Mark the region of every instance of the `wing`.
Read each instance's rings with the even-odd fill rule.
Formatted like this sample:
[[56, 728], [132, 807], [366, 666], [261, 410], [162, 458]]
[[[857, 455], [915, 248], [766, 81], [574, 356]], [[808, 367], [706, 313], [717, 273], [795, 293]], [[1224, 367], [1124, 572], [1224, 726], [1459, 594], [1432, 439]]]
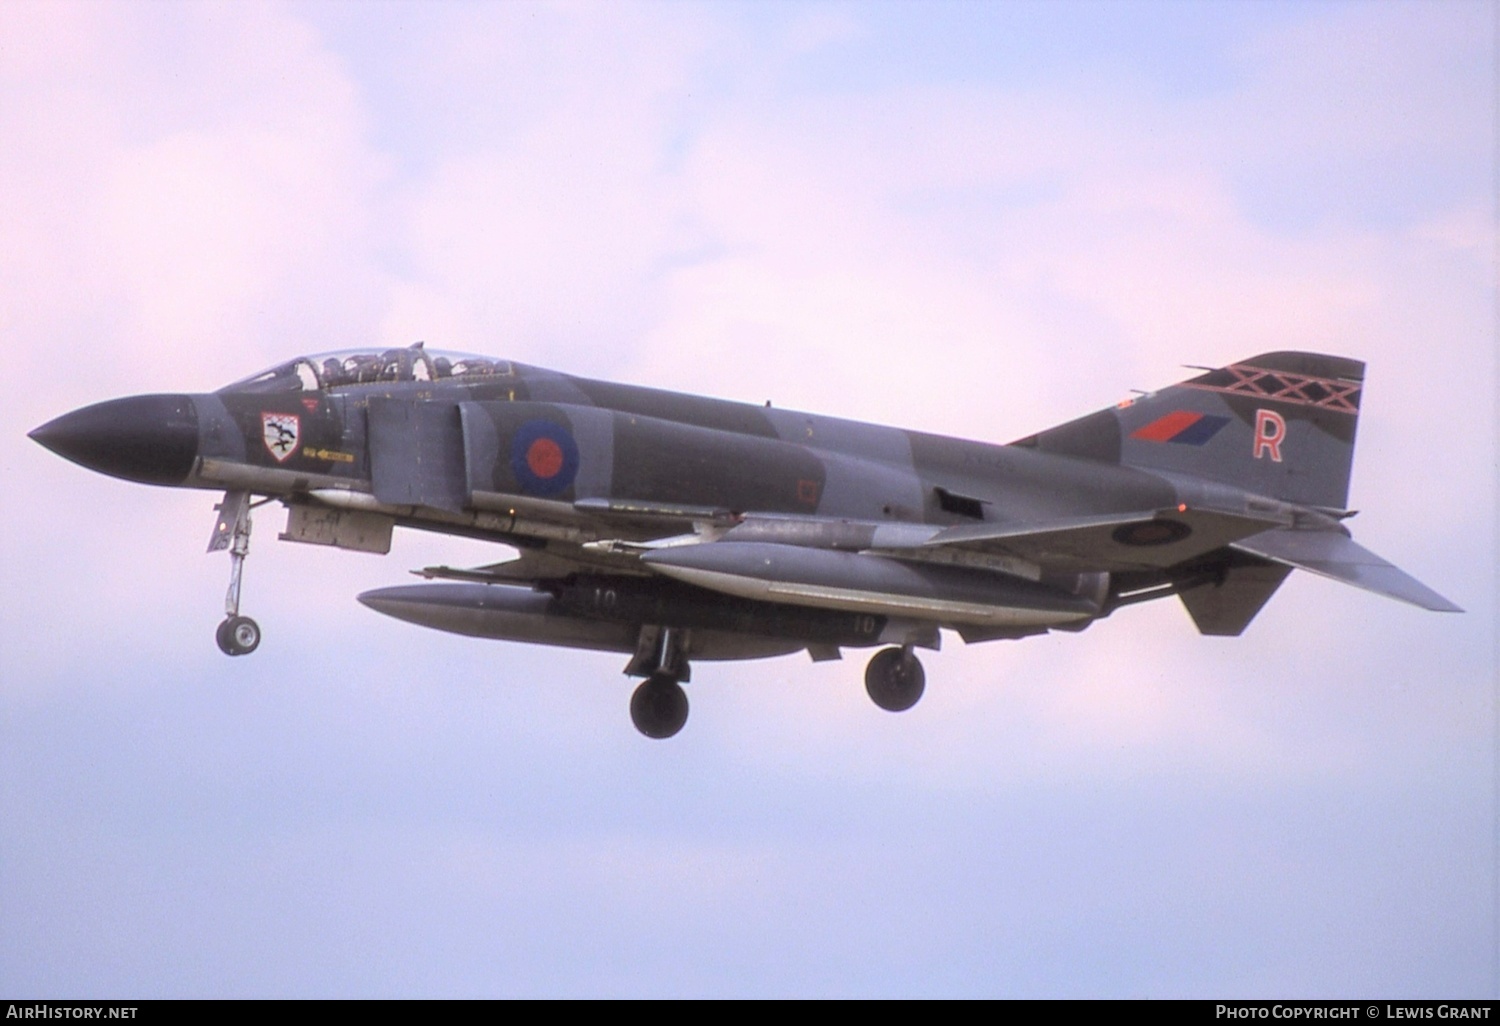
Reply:
[[1167, 568], [1286, 523], [1281, 516], [1178, 507], [1031, 522], [983, 523], [948, 526], [913, 523], [877, 523], [816, 516], [737, 514], [720, 508], [677, 506], [620, 500], [581, 500], [572, 504], [514, 496], [475, 495], [475, 505], [513, 519], [519, 532], [547, 540], [546, 554], [529, 552], [521, 559], [471, 572], [510, 579], [552, 575], [567, 563], [625, 565], [612, 557], [637, 556], [657, 549], [718, 542], [749, 542], [867, 553], [915, 561], [982, 566], [1035, 580], [1044, 572], [1092, 572]]
[[937, 531], [922, 548], [1004, 555], [1050, 572], [1110, 572], [1168, 568], [1225, 547], [1233, 542], [1282, 524], [1279, 519], [1251, 514], [1182, 507], [1058, 520], [1039, 523], [958, 525]]

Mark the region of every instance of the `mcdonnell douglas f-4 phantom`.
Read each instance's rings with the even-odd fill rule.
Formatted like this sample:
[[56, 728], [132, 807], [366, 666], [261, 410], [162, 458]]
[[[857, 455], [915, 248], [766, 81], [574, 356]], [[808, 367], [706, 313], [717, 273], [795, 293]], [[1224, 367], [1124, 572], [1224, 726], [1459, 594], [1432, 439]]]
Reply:
[[937, 649], [945, 627], [968, 643], [1082, 629], [1126, 605], [1176, 594], [1202, 634], [1238, 636], [1295, 567], [1435, 611], [1458, 611], [1452, 603], [1353, 541], [1344, 523], [1364, 367], [1358, 360], [1300, 352], [1265, 353], [1002, 446], [582, 378], [499, 359], [411, 348], [332, 353], [295, 359], [211, 393], [135, 396], [82, 408], [30, 432], [35, 441], [83, 466], [135, 482], [223, 490], [209, 549], [230, 551], [230, 583], [217, 644], [230, 656], [254, 651], [262, 632], [238, 607], [253, 506], [278, 499], [289, 511], [282, 539], [385, 554], [396, 525], [489, 539], [516, 548], [519, 558], [472, 569], [430, 567], [419, 572], [434, 583], [376, 589], [358, 596], [366, 606], [404, 621], [467, 635], [617, 652], [629, 656], [625, 674], [644, 679], [630, 699], [634, 725], [648, 737], [671, 737], [685, 724], [690, 662], [809, 653], [813, 661], [839, 658], [841, 649], [881, 646], [865, 670], [867, 693], [883, 710], [907, 710], [923, 694], [925, 675], [914, 649]]

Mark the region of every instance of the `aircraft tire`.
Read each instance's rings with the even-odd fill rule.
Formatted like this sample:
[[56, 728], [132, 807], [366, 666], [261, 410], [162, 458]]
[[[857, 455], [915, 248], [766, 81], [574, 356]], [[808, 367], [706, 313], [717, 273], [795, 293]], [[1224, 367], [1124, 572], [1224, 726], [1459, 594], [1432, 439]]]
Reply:
[[681, 730], [688, 717], [689, 706], [686, 694], [674, 678], [664, 674], [658, 674], [650, 677], [636, 689], [631, 698], [630, 709], [633, 724], [646, 737], [656, 739], [670, 738]]
[[235, 656], [247, 655], [257, 648], [261, 640], [261, 631], [257, 623], [249, 617], [236, 616], [228, 618], [221, 622], [216, 631], [216, 639], [218, 646], [226, 655]]
[[896, 647], [881, 650], [874, 655], [868, 664], [865, 676], [866, 689], [872, 701], [881, 709], [891, 712], [902, 712], [914, 706], [921, 697], [925, 688], [925, 673], [917, 657]]

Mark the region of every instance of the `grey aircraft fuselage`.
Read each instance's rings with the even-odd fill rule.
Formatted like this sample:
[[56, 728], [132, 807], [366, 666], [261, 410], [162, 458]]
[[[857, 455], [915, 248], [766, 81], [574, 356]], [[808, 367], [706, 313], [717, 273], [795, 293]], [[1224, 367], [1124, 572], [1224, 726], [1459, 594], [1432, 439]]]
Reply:
[[80, 465], [132, 481], [225, 491], [210, 548], [231, 550], [231, 587], [217, 641], [228, 655], [248, 654], [260, 643], [260, 627], [238, 610], [253, 495], [282, 501], [290, 511], [283, 539], [385, 553], [395, 525], [466, 535], [517, 547], [519, 559], [469, 570], [427, 568], [441, 583], [379, 589], [359, 597], [370, 608], [415, 623], [466, 634], [629, 653], [628, 674], [647, 678], [631, 699], [634, 722], [649, 737], [671, 736], [685, 721], [690, 660], [758, 657], [806, 650], [816, 659], [837, 658], [841, 648], [889, 645], [872, 659], [865, 682], [881, 708], [906, 709], [920, 697], [925, 679], [913, 647], [937, 648], [941, 627], [976, 641], [1082, 628], [1125, 604], [1177, 593], [1204, 634], [1239, 634], [1295, 566], [1435, 610], [1457, 607], [1352, 541], [1343, 525], [1364, 365], [1352, 360], [1306, 353], [1267, 353], [1004, 446], [584, 378], [512, 362], [414, 347], [299, 358], [209, 394], [137, 396], [79, 409], [31, 432], [36, 441]]

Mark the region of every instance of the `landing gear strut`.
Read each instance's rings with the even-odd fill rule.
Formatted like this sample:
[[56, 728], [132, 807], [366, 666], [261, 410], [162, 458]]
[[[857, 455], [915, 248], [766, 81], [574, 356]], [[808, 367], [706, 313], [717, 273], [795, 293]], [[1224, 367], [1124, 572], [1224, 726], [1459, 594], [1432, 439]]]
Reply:
[[251, 524], [250, 512], [252, 504], [250, 494], [242, 491], [228, 491], [218, 506], [219, 515], [208, 549], [209, 553], [229, 548], [231, 564], [230, 580], [225, 601], [226, 618], [216, 629], [216, 642], [225, 655], [238, 656], [249, 654], [257, 648], [261, 639], [261, 630], [254, 620], [239, 614], [240, 596], [244, 563], [248, 553]]
[[628, 675], [648, 678], [633, 693], [630, 704], [631, 717], [636, 728], [648, 738], [661, 739], [672, 737], [682, 729], [688, 716], [689, 704], [680, 682], [690, 679], [690, 669], [686, 656], [688, 636], [686, 632], [671, 628], [647, 625], [641, 628], [635, 653], [624, 671]]
[[909, 646], [886, 648], [871, 658], [866, 671], [865, 680], [867, 693], [877, 706], [889, 712], [902, 712], [914, 706], [923, 694], [925, 686], [925, 674], [920, 662]]

